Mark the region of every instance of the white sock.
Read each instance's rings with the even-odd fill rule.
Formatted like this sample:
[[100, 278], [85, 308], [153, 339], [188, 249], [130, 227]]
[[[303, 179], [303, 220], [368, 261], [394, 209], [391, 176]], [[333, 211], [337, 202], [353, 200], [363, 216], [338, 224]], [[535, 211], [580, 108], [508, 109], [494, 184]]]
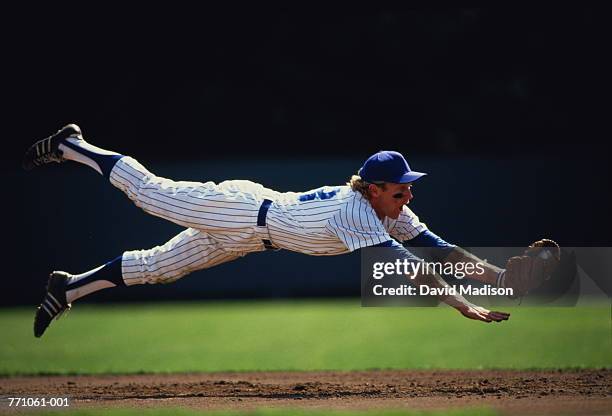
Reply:
[[76, 289], [67, 290], [66, 295], [66, 299], [69, 304], [76, 300], [90, 294], [103, 289], [108, 288], [115, 287], [116, 285], [106, 280], [98, 280], [93, 282], [88, 283], [80, 287], [74, 288]]

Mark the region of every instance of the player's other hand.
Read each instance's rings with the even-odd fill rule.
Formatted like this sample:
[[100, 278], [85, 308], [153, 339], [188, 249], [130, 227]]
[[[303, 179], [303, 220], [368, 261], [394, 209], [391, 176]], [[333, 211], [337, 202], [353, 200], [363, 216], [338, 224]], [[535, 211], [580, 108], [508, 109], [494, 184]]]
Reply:
[[495, 311], [490, 311], [487, 309], [467, 302], [465, 304], [457, 306], [456, 308], [461, 314], [470, 319], [478, 320], [483, 321], [488, 323], [493, 321], [498, 322], [504, 321], [509, 319], [510, 315], [511, 314], [503, 312]]

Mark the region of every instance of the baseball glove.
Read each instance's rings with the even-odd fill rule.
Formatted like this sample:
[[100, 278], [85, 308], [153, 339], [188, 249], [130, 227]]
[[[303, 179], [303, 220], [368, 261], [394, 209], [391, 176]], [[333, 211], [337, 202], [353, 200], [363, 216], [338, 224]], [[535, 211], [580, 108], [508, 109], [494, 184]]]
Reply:
[[559, 265], [561, 257], [561, 251], [559, 245], [551, 239], [541, 239], [531, 244], [521, 256], [515, 256], [508, 259], [505, 271], [502, 272], [498, 278], [498, 286], [508, 288], [512, 288], [514, 293], [510, 298], [517, 298], [525, 296], [531, 291], [541, 286], [545, 281], [550, 279], [552, 275]]

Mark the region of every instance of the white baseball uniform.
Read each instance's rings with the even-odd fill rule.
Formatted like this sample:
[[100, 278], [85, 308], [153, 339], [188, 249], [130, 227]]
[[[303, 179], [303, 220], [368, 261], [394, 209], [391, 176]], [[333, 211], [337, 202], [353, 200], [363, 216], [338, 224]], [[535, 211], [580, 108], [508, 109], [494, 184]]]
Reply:
[[125, 251], [122, 257], [122, 274], [126, 285], [149, 283], [166, 283], [174, 281], [193, 271], [211, 267], [237, 258], [252, 252], [262, 251], [268, 248], [284, 249], [311, 255], [336, 255], [387, 242], [395, 238], [402, 242], [413, 238], [428, 229], [406, 205], [397, 220], [386, 218], [381, 221], [367, 200], [348, 186], [324, 187], [306, 192], [278, 192], [247, 180], [231, 180], [220, 183], [176, 181], [156, 176], [131, 157], [123, 157], [115, 165], [110, 173], [110, 180], [113, 185], [125, 192], [132, 201], [146, 212], [188, 228], [164, 244], [147, 250]]

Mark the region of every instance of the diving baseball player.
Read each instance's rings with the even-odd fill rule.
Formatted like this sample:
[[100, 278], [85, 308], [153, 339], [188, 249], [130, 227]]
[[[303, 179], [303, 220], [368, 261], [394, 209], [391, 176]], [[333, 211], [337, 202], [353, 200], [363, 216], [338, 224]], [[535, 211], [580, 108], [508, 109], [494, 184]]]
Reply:
[[[278, 192], [246, 180], [232, 180], [219, 183], [178, 181], [156, 176], [133, 158], [99, 148], [85, 141], [78, 125], [69, 124], [51, 136], [35, 143], [25, 154], [23, 165], [26, 170], [45, 164], [70, 160], [89, 166], [126, 194], [136, 205], [146, 212], [173, 222], [186, 229], [164, 244], [147, 250], [126, 251], [107, 263], [81, 274], [54, 271], [50, 274], [46, 294], [36, 312], [34, 326], [34, 336], [40, 337], [52, 321], [72, 306], [72, 302], [101, 289], [113, 287], [172, 282], [196, 270], [213, 267], [253, 252], [282, 249], [318, 256], [343, 254], [366, 247], [377, 246], [390, 247], [409, 260], [419, 260], [403, 246], [440, 247], [452, 262], [476, 258], [463, 250], [444, 241], [430, 231], [406, 205], [413, 199], [412, 184], [426, 174], [413, 171], [400, 153], [383, 150], [369, 157], [356, 175], [345, 186], [326, 186], [306, 192]], [[487, 322], [507, 320], [510, 314], [488, 310], [470, 303], [462, 295], [441, 297], [442, 301], [454, 307], [466, 317]], [[484, 282], [506, 287], [510, 282], [510, 269], [505, 270], [489, 265], [483, 275], [467, 276]], [[417, 275], [416, 283], [442, 288], [448, 285], [437, 275]]]

